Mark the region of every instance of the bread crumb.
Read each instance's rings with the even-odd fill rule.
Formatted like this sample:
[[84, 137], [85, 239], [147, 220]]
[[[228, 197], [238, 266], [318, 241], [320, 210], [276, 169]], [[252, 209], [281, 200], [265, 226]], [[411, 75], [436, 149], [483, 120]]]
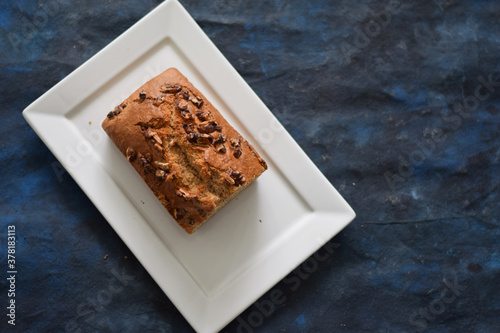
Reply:
[[108, 257], [108, 254], [105, 254], [103, 258], [105, 261]]
[[92, 123], [92, 121], [89, 121], [89, 125], [93, 124]]

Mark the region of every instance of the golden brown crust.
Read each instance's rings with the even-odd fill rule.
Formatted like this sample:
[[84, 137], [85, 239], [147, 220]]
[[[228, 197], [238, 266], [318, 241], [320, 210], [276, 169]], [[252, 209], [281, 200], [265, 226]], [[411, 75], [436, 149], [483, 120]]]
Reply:
[[192, 234], [209, 218], [238, 193], [245, 188], [267, 169], [267, 165], [250, 144], [226, 121], [215, 107], [175, 68], [170, 68], [142, 86], [123, 102], [108, 114], [102, 125], [107, 134], [140, 175], [156, 196], [182, 228]]

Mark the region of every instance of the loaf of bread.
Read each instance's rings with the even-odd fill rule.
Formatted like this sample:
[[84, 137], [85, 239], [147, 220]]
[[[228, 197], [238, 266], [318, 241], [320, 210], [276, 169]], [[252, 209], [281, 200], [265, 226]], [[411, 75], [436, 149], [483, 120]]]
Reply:
[[107, 115], [102, 125], [103, 129], [180, 226], [190, 234], [196, 231], [202, 224], [239, 193], [253, 182], [267, 167], [265, 162], [248, 142], [228, 123], [214, 106], [175, 68], [170, 68], [145, 84]]

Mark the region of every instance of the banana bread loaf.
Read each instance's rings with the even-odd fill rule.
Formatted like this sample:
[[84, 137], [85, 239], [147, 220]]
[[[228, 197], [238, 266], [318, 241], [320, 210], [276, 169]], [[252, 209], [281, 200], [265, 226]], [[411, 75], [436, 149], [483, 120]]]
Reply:
[[185, 231], [191, 234], [241, 191], [253, 182], [267, 167], [265, 162], [248, 142], [226, 121], [215, 107], [175, 68], [170, 68], [145, 84], [108, 114], [102, 125], [109, 137], [141, 176], [145, 182], [176, 221]]

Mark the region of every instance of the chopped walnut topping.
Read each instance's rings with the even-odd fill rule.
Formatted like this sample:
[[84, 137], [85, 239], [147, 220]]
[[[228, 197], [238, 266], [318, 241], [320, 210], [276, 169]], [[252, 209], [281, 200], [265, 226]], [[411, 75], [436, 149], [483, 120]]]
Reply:
[[147, 97], [144, 89], [142, 89], [142, 90], [139, 94], [140, 101], [141, 100], [145, 100], [146, 98]]
[[208, 134], [191, 133], [187, 134], [187, 139], [189, 142], [201, 145], [208, 145], [212, 143], [213, 141], [213, 137]]
[[191, 102], [196, 106], [199, 108], [201, 108], [201, 106], [202, 106], [204, 102], [202, 98], [198, 97], [193, 97], [192, 99], [191, 97]]
[[181, 208], [177, 209], [178, 208], [174, 209], [174, 218], [177, 219], [183, 219], [185, 217], [186, 213], [187, 212], [183, 209]]
[[235, 181], [234, 180], [230, 175], [231, 174], [227, 173], [228, 172], [222, 174], [223, 178], [230, 184], [233, 185], [235, 185]]
[[188, 133], [187, 138], [188, 141], [192, 143], [196, 143], [198, 139], [199, 135], [198, 133]]
[[180, 91], [181, 91], [182, 87], [178, 85], [169, 85], [167, 86], [162, 86], [160, 89], [162, 93], [176, 93]]
[[186, 100], [182, 99], [178, 101], [177, 106], [177, 110], [178, 108], [181, 112], [183, 118], [187, 119], [191, 119], [193, 117], [188, 109], [188, 104]]
[[146, 153], [145, 156], [146, 160], [150, 163], [152, 162], [152, 157], [151, 153]]
[[235, 149], [234, 147], [233, 155], [237, 160], [242, 154], [241, 147], [236, 147]]
[[214, 146], [215, 150], [219, 153], [226, 153], [226, 148], [224, 144], [220, 143], [215, 143]]
[[242, 154], [241, 145], [241, 139], [239, 138], [230, 138], [230, 144], [232, 148], [233, 146], [233, 156], [238, 159], [241, 155]]
[[163, 95], [159, 95], [161, 96], [158, 96], [155, 100], [153, 104], [156, 106], [158, 106], [165, 102], [165, 97], [167, 96]]
[[241, 145], [241, 139], [237, 138], [230, 138], [230, 141], [231, 147], [235, 148], [236, 147], [240, 147]]
[[215, 150], [219, 153], [224, 153], [226, 152], [226, 148], [224, 144], [226, 141], [226, 136], [223, 134], [219, 134], [217, 138], [217, 139], [214, 140], [214, 146]]
[[180, 100], [179, 100], [177, 104], [177, 108], [182, 111], [183, 111], [188, 109], [188, 104], [186, 100], [182, 99]]
[[190, 100], [190, 96], [188, 91], [187, 90], [183, 90], [177, 94], [177, 97], [182, 99], [189, 100]]
[[217, 138], [214, 143], [225, 143], [226, 141], [226, 135], [224, 134], [219, 134]]
[[133, 162], [136, 158], [137, 157], [137, 153], [131, 148], [127, 148], [126, 153], [126, 157], [129, 162]]
[[159, 151], [163, 151], [164, 148], [163, 147], [161, 144], [155, 143], [154, 145], [155, 149], [157, 149]]
[[107, 117], [111, 119], [114, 118], [114, 117], [122, 112], [122, 110], [121, 106], [117, 106], [113, 111], [110, 111], [107, 115]]
[[182, 189], [178, 188], [180, 189], [176, 190], [176, 195], [185, 199], [186, 200], [196, 199], [197, 197], [197, 195], [193, 194], [191, 194]]
[[155, 133], [153, 136], [153, 138], [157, 143], [161, 145], [162, 143], [162, 141], [159, 135]]
[[154, 171], [156, 169], [150, 164], [151, 160], [151, 155], [152, 154], [148, 153], [144, 156], [143, 155], [139, 153], [138, 156], [140, 163], [140, 165], [144, 167], [144, 173], [147, 174]]
[[238, 171], [230, 169], [229, 168], [224, 176], [224, 178], [231, 184], [237, 186], [239, 186], [245, 183], [246, 181], [245, 177], [243, 177], [241, 173]]
[[197, 141], [198, 144], [205, 145], [211, 144], [213, 141], [213, 137], [207, 134], [200, 134]]
[[206, 145], [211, 144], [213, 141], [213, 137], [207, 134], [200, 134], [198, 137], [197, 143], [199, 144]]
[[167, 173], [163, 170], [157, 169], [155, 173], [155, 177], [160, 180], [165, 180], [166, 174]]
[[154, 163], [156, 167], [157, 167], [162, 170], [167, 171], [169, 171], [170, 167], [170, 165], [169, 164], [165, 162], [155, 161]]
[[157, 133], [149, 128], [148, 127], [144, 133], [144, 136], [147, 138], [151, 138], [155, 135], [157, 135]]
[[210, 115], [210, 113], [208, 112], [204, 112], [200, 110], [197, 110], [199, 111], [195, 111], [197, 112], [195, 113], [199, 120], [204, 121], [208, 120], [208, 119]]
[[216, 131], [221, 132], [222, 128], [220, 124], [219, 126], [215, 121], [210, 121], [212, 122], [205, 122], [198, 125], [198, 128], [201, 133], [211, 133]]
[[138, 157], [139, 157], [140, 165], [144, 167], [149, 163], [147, 159], [141, 154], [139, 154]]
[[231, 173], [231, 177], [235, 179], [236, 186], [237, 185], [241, 185], [245, 183], [246, 181], [245, 177], [241, 175], [242, 174], [238, 171], [234, 171]]
[[194, 128], [193, 124], [188, 124], [184, 123], [183, 126], [183, 128], [187, 135], [188, 134], [192, 133], [194, 132]]

